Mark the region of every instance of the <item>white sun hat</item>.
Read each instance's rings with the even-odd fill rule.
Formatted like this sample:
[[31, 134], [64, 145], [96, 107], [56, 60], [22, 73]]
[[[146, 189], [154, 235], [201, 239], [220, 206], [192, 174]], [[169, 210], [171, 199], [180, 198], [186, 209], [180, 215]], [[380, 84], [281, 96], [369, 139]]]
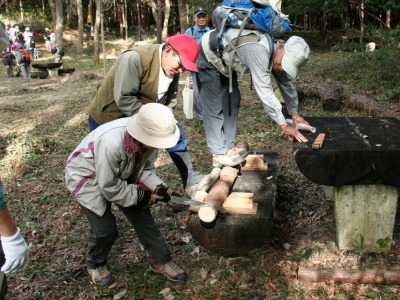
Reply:
[[308, 45], [303, 38], [296, 36], [292, 36], [285, 42], [284, 47], [284, 54], [282, 60], [282, 67], [285, 72], [289, 74], [293, 78], [297, 77], [298, 69], [309, 57], [310, 53], [310, 49]]
[[175, 146], [179, 140], [180, 132], [173, 115], [172, 111], [167, 107], [158, 103], [150, 103], [142, 106], [136, 114], [130, 118], [127, 124], [127, 130], [130, 135], [138, 141], [145, 145], [155, 148], [161, 149], [168, 148]]

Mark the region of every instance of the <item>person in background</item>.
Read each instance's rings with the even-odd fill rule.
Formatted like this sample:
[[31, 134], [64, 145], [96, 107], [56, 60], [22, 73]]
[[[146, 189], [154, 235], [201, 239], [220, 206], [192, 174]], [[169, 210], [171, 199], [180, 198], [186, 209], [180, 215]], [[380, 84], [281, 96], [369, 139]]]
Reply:
[[[17, 64], [20, 69], [22, 73], [23, 79], [24, 77], [24, 82], [30, 82], [30, 55], [26, 48], [26, 46], [20, 46], [19, 51], [16, 51], [15, 54]], [[28, 59], [27, 57], [29, 57], [29, 61]]]
[[[201, 38], [206, 32], [210, 31], [210, 29], [207, 25], [209, 19], [208, 14], [205, 8], [201, 7], [197, 7], [194, 11], [193, 20], [193, 25], [186, 30], [184, 34], [195, 38], [198, 43]], [[199, 78], [198, 77], [197, 72], [191, 72], [192, 76], [193, 90], [193, 96], [194, 108], [195, 116], [200, 125], [203, 123], [203, 119], [202, 114], [201, 103], [199, 99], [199, 93], [198, 88], [199, 84], [198, 82]]]
[[62, 60], [64, 55], [64, 51], [62, 47], [59, 47], [59, 45], [56, 45], [53, 49], [52, 53], [54, 53], [54, 62], [56, 63], [60, 63], [64, 62]]
[[46, 27], [45, 30], [43, 37], [44, 37], [45, 45], [45, 49], [50, 52], [51, 52], [52, 48], [51, 49], [50, 34], [50, 28]]
[[[297, 75], [299, 67], [309, 58], [310, 50], [308, 45], [301, 37], [293, 36], [286, 41], [281, 40], [271, 41], [270, 35], [254, 30], [243, 30], [231, 28], [224, 33], [233, 44], [237, 45], [233, 57], [226, 53], [231, 48], [224, 44], [222, 60], [210, 45], [210, 35], [216, 32], [211, 31], [202, 37], [200, 54], [197, 60], [197, 66], [199, 70], [200, 84], [200, 97], [203, 107], [204, 125], [207, 143], [213, 158], [213, 166], [234, 166], [244, 161], [245, 157], [234, 145], [235, 141], [241, 97], [236, 74], [249, 70], [257, 93], [267, 115], [281, 127], [283, 132], [291, 139], [295, 138], [299, 142], [306, 142], [307, 140], [296, 127], [292, 127], [288, 125], [282, 112], [282, 106], [274, 94], [272, 83], [272, 77], [274, 77], [294, 124], [302, 123], [309, 124], [298, 112], [298, 95], [292, 81]], [[229, 80], [230, 75], [227, 67], [230, 63], [234, 72], [232, 72], [232, 81]]]
[[88, 272], [92, 281], [101, 286], [110, 284], [115, 280], [107, 266], [107, 258], [117, 238], [118, 234], [116, 219], [113, 213], [112, 205], [116, 205], [131, 224], [144, 248], [148, 252], [150, 259], [150, 270], [163, 275], [173, 282], [186, 281], [188, 275], [172, 261], [171, 255], [167, 245], [152, 216], [150, 206], [158, 202], [169, 202], [171, 195], [176, 195], [154, 172], [154, 168], [149, 169], [153, 164], [158, 149], [174, 147], [179, 140], [180, 132], [171, 110], [167, 106], [157, 103], [149, 103], [141, 106], [137, 113], [130, 117], [120, 118], [100, 126], [86, 136], [69, 157], [66, 164], [65, 178], [66, 186], [79, 203], [89, 222], [87, 259], [86, 260]]
[[49, 31], [50, 50], [48, 51], [52, 52], [50, 51], [55, 47], [56, 41], [56, 36], [53, 29], [50, 28]]
[[13, 22], [12, 24], [11, 22], [10, 27], [8, 31], [8, 37], [11, 43], [13, 43], [15, 40], [17, 36], [17, 33], [18, 31], [16, 27], [17, 27], [19, 26], [15, 26]]
[[26, 27], [24, 32], [23, 35], [25, 44], [24, 44], [28, 50], [29, 48], [30, 50], [30, 46], [31, 40], [33, 35], [32, 32], [31, 32], [29, 27]]
[[7, 76], [8, 78], [13, 77], [13, 70], [16, 65], [16, 59], [13, 53], [11, 52], [9, 52], [2, 58], [2, 62], [3, 64], [6, 68]]
[[[141, 46], [136, 46], [124, 52], [117, 60], [104, 79], [90, 105], [88, 122], [91, 131], [100, 125], [116, 119], [136, 114], [143, 104], [154, 102], [169, 105], [172, 99], [176, 98], [180, 74], [186, 70], [196, 72], [197, 70], [195, 63], [198, 54], [199, 46], [193, 38], [179, 33], [169, 38], [166, 43]], [[177, 144], [167, 149], [170, 156], [181, 176], [183, 187], [187, 195], [193, 197], [197, 191], [207, 191], [219, 178], [221, 169], [215, 168], [207, 175], [197, 175], [194, 171], [187, 146], [188, 140], [183, 134], [183, 128], [179, 125], [181, 135]]]

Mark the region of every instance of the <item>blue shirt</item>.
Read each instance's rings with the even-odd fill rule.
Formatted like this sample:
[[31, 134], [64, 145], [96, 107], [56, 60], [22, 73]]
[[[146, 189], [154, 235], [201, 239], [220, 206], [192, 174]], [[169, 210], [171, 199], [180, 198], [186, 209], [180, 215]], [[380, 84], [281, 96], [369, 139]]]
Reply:
[[199, 41], [205, 33], [211, 30], [210, 27], [206, 26], [204, 29], [200, 29], [200, 28], [196, 23], [195, 25], [190, 27], [186, 30], [184, 34], [189, 36], [193, 36], [196, 40], [197, 41]]
[[0, 210], [1, 210], [5, 207], [6, 203], [6, 199], [5, 194], [4, 195], [2, 184], [0, 179]]

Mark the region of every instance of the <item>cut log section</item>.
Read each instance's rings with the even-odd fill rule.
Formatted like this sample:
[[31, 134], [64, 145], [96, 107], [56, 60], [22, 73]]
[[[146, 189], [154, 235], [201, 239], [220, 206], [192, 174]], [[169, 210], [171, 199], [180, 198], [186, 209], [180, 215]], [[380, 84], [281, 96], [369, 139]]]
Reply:
[[342, 282], [368, 284], [374, 284], [378, 283], [383, 284], [391, 284], [400, 285], [400, 272], [391, 271], [371, 270], [341, 270], [337, 269], [317, 268], [311, 268], [299, 267], [298, 272], [298, 279], [300, 280], [316, 282]]
[[246, 159], [242, 164], [241, 170], [243, 171], [250, 170], [268, 170], [268, 165], [264, 162], [264, 158], [263, 155], [248, 155], [246, 158]]
[[[243, 171], [241, 175], [237, 177], [227, 199], [224, 203], [222, 207], [228, 210], [225, 206], [230, 196], [236, 192], [245, 195], [245, 200], [248, 201], [248, 195], [252, 194], [252, 201], [257, 207], [255, 214], [229, 213], [219, 213], [215, 221], [211, 223], [205, 223], [200, 220], [197, 213], [190, 214], [187, 223], [187, 228], [193, 238], [202, 246], [211, 251], [226, 254], [242, 254], [262, 246], [269, 237], [271, 231], [273, 226], [273, 214], [276, 191], [276, 175], [278, 154], [274, 153], [264, 153], [264, 162], [268, 162], [268, 170], [253, 170]], [[197, 193], [194, 198], [199, 201], [198, 195], [204, 198], [206, 194]]]
[[[225, 201], [222, 206], [226, 211], [220, 211], [221, 214], [256, 214], [257, 212], [258, 204], [253, 202], [254, 193], [232, 192]], [[193, 198], [198, 201], [202, 202], [207, 195], [207, 193], [202, 191], [198, 191]], [[199, 206], [190, 206], [189, 209], [190, 211], [198, 213], [200, 208]]]
[[239, 170], [235, 168], [229, 167], [224, 167], [221, 171], [220, 177], [218, 181], [214, 185], [207, 196], [205, 197], [203, 201], [205, 205], [200, 207], [199, 212], [198, 212], [200, 220], [206, 223], [211, 223], [216, 219], [217, 215], [217, 210], [211, 206], [222, 206], [228, 195], [238, 175]]

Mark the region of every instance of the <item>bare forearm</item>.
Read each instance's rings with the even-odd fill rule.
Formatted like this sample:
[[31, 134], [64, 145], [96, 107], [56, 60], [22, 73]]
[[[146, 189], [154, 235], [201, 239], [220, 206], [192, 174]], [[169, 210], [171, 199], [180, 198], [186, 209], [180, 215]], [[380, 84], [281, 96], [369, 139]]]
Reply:
[[14, 235], [17, 231], [16, 223], [11, 215], [9, 210], [7, 206], [6, 206], [1, 210], [0, 211], [0, 235], [3, 236], [10, 236]]

